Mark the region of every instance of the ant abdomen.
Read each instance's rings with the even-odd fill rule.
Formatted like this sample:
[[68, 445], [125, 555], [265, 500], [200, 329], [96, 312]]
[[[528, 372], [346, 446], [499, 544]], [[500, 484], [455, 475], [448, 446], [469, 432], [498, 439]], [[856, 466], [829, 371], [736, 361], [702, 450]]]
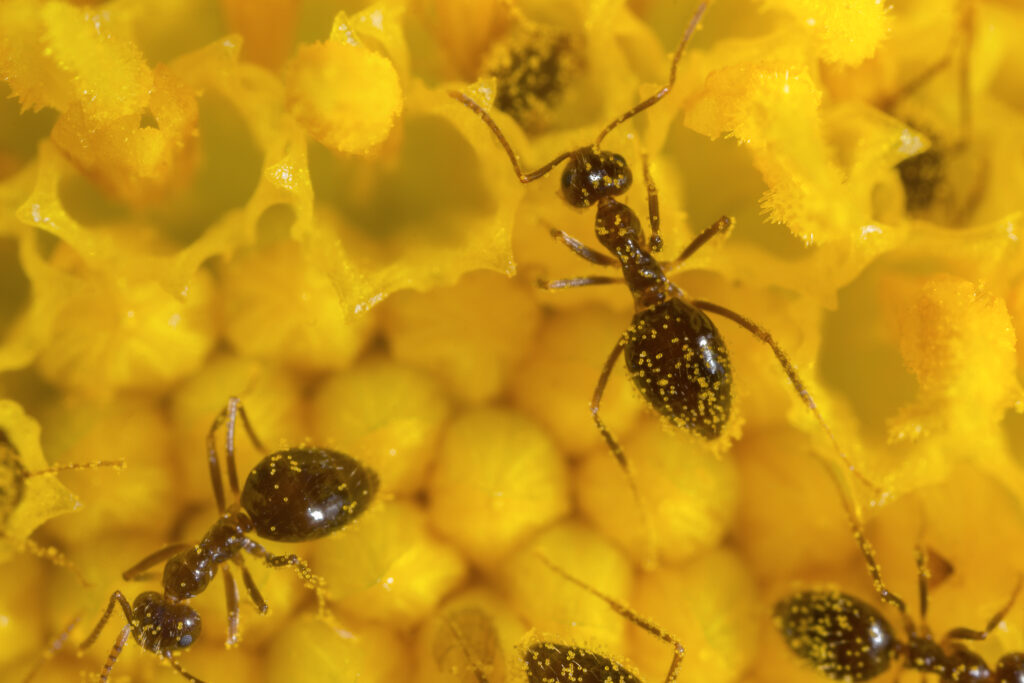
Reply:
[[374, 499], [379, 487], [379, 479], [375, 472], [348, 455], [326, 449], [312, 448], [293, 448], [266, 456], [249, 472], [241, 496], [241, 505], [251, 518], [254, 529], [260, 537], [278, 541], [299, 542], [321, 538], [343, 527], [362, 513]]
[[604, 151], [599, 151], [591, 147], [584, 147], [573, 152], [562, 174], [561, 185], [564, 198], [571, 205], [578, 208], [588, 208], [603, 198], [622, 194], [628, 190], [632, 182], [632, 174], [624, 158], [620, 154]]
[[670, 298], [636, 314], [627, 333], [624, 351], [625, 362], [633, 381], [649, 404], [666, 417], [707, 439], [720, 436], [730, 416], [732, 376], [727, 350], [719, 332], [707, 315], [678, 298]]
[[823, 674], [835, 680], [858, 681], [870, 679], [883, 673], [889, 666], [899, 646], [888, 622], [878, 610], [855, 597], [833, 590], [811, 590], [797, 593], [777, 603], [773, 614], [776, 627], [795, 654], [811, 663]]
[[145, 649], [160, 654], [170, 651], [189, 647], [201, 634], [201, 619], [198, 613], [187, 604], [169, 601], [158, 592], [148, 591], [138, 595], [132, 605], [133, 622], [137, 622], [136, 633], [139, 644]]
[[581, 648], [553, 642], [535, 642], [523, 651], [522, 656], [523, 668], [529, 683], [544, 683], [549, 681], [557, 683], [569, 682], [576, 683], [643, 683], [639, 677], [623, 665], [603, 655]]

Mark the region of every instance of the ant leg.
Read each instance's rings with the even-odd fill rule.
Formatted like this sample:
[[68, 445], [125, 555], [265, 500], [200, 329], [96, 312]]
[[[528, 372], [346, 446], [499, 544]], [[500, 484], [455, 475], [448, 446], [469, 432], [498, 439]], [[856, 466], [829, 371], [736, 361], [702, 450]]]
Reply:
[[94, 461], [83, 463], [67, 463], [51, 465], [45, 469], [23, 473], [25, 478], [43, 475], [49, 475], [67, 471], [95, 469], [109, 467], [120, 471], [126, 469], [126, 461], [122, 459], [110, 461]]
[[266, 454], [266, 450], [259, 438], [257, 437], [245, 410], [238, 397], [230, 397], [227, 406], [226, 447], [226, 465], [229, 483], [232, 492], [235, 497], [239, 495], [238, 477], [235, 458], [235, 434], [236, 418], [240, 414], [244, 426], [251, 441], [258, 450]]
[[176, 658], [168, 651], [162, 654], [162, 658], [168, 661], [171, 667], [180, 675], [193, 683], [205, 683], [200, 679], [199, 679], [185, 671], [178, 662]]
[[292, 567], [303, 581], [304, 585], [316, 594], [318, 605], [318, 614], [326, 614], [325, 582], [323, 578], [313, 573], [307, 562], [296, 555], [275, 555], [258, 543], [246, 537], [243, 542], [243, 548], [248, 552], [260, 558], [270, 567], [277, 568], [288, 566]]
[[257, 608], [261, 615], [268, 611], [268, 606], [260, 592], [247, 568], [245, 566], [242, 558], [236, 555], [233, 559], [238, 566], [242, 574], [243, 582], [250, 598]]
[[103, 628], [111, 616], [115, 607], [119, 604], [124, 612], [127, 622], [131, 624], [133, 617], [131, 607], [124, 595], [120, 590], [115, 590], [109, 600], [106, 610], [90, 634], [79, 646], [79, 651], [83, 651], [92, 645], [96, 640], [100, 634]]
[[592, 249], [562, 230], [548, 225], [551, 236], [582, 258], [594, 264], [602, 266], [615, 266], [619, 265], [619, 261], [615, 258]]
[[819, 411], [813, 398], [797, 373], [795, 368], [776, 341], [766, 330], [734, 311], [707, 301], [694, 300], [690, 302], [698, 308], [724, 317], [738, 324], [770, 347], [799, 396], [815, 416], [847, 469], [877, 494], [882, 494], [881, 489], [863, 475], [854, 466], [840, 446], [837, 439]]
[[71, 632], [80, 620], [81, 616], [75, 616], [68, 624], [49, 645], [45, 651], [40, 655], [35, 663], [22, 680], [22, 683], [28, 683], [42, 667], [57, 654], [70, 636]]
[[225, 499], [216, 444], [216, 432], [224, 422], [227, 416], [227, 408], [225, 407], [216, 417], [209, 430], [206, 441], [207, 449], [208, 463], [213, 489], [219, 512], [223, 513], [225, 509]]
[[670, 67], [670, 75], [668, 83], [652, 96], [638, 104], [614, 120], [603, 129], [595, 141], [594, 146], [599, 146], [602, 140], [615, 128], [622, 123], [655, 104], [670, 92], [675, 82], [678, 63], [682, 54], [692, 35], [695, 31], [702, 16], [707, 7], [708, 2], [701, 2], [696, 10], [684, 35], [673, 56]]
[[603, 276], [587, 276], [583, 277], [549, 281], [542, 279], [537, 279], [537, 286], [542, 289], [549, 290], [566, 289], [586, 286], [618, 283], [623, 282], [623, 278]]
[[645, 551], [646, 563], [653, 565], [656, 559], [656, 536], [652, 518], [645, 502], [640, 494], [633, 469], [617, 441], [611, 433], [600, 416], [600, 403], [612, 370], [623, 351], [627, 335], [623, 335], [617, 342], [606, 361], [593, 394], [590, 407], [594, 421], [615, 459], [626, 476], [633, 496], [643, 519], [645, 531], [647, 547]]
[[508, 155], [518, 179], [524, 184], [534, 181], [544, 176], [560, 163], [571, 156], [572, 152], [564, 152], [543, 166], [526, 174], [522, 169], [516, 154], [496, 123], [484, 109], [470, 97], [458, 91], [448, 91], [448, 95], [473, 111], [482, 119], [496, 137]]
[[1017, 582], [1009, 599], [1005, 605], [990, 618], [983, 631], [978, 631], [965, 628], [955, 628], [949, 631], [943, 638], [941, 642], [945, 644], [954, 639], [961, 640], [985, 640], [987, 637], [1005, 617], [1008, 612], [1012, 607], [1017, 598], [1022, 586], [1022, 577], [1018, 576]]
[[238, 643], [239, 609], [239, 593], [237, 585], [233, 576], [229, 568], [225, 564], [223, 571], [227, 609], [227, 639], [225, 645], [226, 648], [230, 648], [235, 647]]
[[697, 251], [715, 236], [726, 233], [733, 227], [734, 223], [733, 218], [726, 216], [722, 216], [709, 227], [705, 229], [692, 240], [676, 258], [670, 261], [660, 262], [660, 265], [665, 269], [666, 273], [670, 275], [674, 272], [689, 258]]
[[131, 632], [131, 624], [126, 624], [121, 630], [103, 666], [99, 679], [100, 683], [105, 683], [108, 681], [111, 671], [124, 647]]
[[649, 248], [652, 253], [657, 253], [661, 251], [663, 245], [663, 241], [660, 232], [660, 211], [657, 190], [650, 172], [648, 158], [646, 153], [641, 153], [643, 173], [647, 190], [649, 215], [651, 231], [651, 236], [649, 242]]
[[537, 557], [552, 570], [568, 581], [585, 590], [606, 603], [615, 612], [672, 646], [674, 650], [674, 655], [667, 675], [664, 683], [671, 683], [676, 680], [685, 654], [685, 648], [677, 639], [649, 620], [639, 614], [576, 577], [570, 574], [542, 554], [538, 552]]
[[450, 631], [454, 639], [462, 650], [470, 667], [476, 679], [477, 683], [490, 683], [483, 670], [483, 667], [477, 662], [466, 637], [453, 620], [446, 615], [440, 616]]
[[136, 580], [141, 580], [141, 574], [147, 570], [192, 547], [192, 544], [181, 543], [169, 545], [157, 551], [146, 557], [122, 573], [122, 578], [127, 581]]

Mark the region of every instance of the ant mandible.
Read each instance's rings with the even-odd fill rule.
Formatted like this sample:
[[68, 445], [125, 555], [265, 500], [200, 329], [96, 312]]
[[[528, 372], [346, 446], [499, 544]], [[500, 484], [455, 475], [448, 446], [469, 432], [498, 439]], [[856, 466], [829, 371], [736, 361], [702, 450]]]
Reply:
[[925, 552], [918, 546], [916, 553], [920, 615], [918, 627], [907, 613], [905, 602], [888, 588], [883, 581], [873, 546], [864, 534], [848, 501], [842, 499], [855, 538], [865, 559], [875, 589], [882, 601], [895, 607], [900, 613], [907, 636], [906, 642], [899, 640], [890, 624], [878, 610], [854, 596], [835, 590], [804, 590], [781, 600], [774, 607], [774, 622], [789, 647], [797, 656], [810, 662], [823, 674], [834, 680], [859, 681], [875, 678], [886, 671], [894, 659], [899, 659], [899, 666], [938, 675], [942, 683], [1019, 683], [1024, 680], [1024, 653], [1009, 653], [999, 660], [993, 672], [982, 657], [968, 649], [961, 641], [985, 640], [1004, 618], [1017, 598], [1021, 588], [1020, 578], [1007, 603], [992, 616], [982, 631], [965, 628], [953, 628], [939, 640], [935, 640], [926, 622], [928, 598], [928, 572]]
[[[274, 568], [292, 566], [310, 589], [316, 593], [320, 610], [324, 611], [323, 580], [314, 575], [304, 560], [295, 555], [275, 555], [248, 536], [252, 533], [273, 541], [296, 542], [315, 540], [338, 530], [361, 515], [374, 498], [379, 487], [377, 474], [350, 456], [330, 450], [312, 447], [291, 448], [265, 455], [250, 472], [240, 495], [235, 460], [235, 428], [239, 415], [252, 443], [263, 453], [268, 453], [256, 435], [240, 400], [233, 396], [212, 424], [207, 439], [208, 465], [220, 516], [198, 544], [174, 543], [148, 556], [122, 574], [125, 580], [139, 580], [147, 570], [164, 561], [163, 594], [151, 591], [140, 594], [131, 606], [121, 592], [115, 590], [101, 619], [79, 649], [85, 649], [95, 641], [116, 606], [120, 605], [128, 622], [114, 644], [100, 678], [105, 682], [130, 633], [140, 646], [167, 659], [179, 674], [192, 681], [200, 681], [182, 669], [171, 652], [190, 646], [201, 632], [201, 619], [186, 602], [204, 591], [223, 565], [228, 613], [228, 647], [238, 644], [239, 592], [233, 575], [225, 563], [230, 561], [237, 566], [248, 594], [262, 615], [269, 609], [244, 563], [243, 550]], [[237, 502], [226, 505], [215, 432], [224, 424], [226, 435], [226, 468], [231, 491]]]
[[[620, 683], [644, 683], [627, 665], [588, 649], [547, 640], [536, 640], [519, 652], [527, 683], [606, 683], [611, 680]], [[564, 579], [597, 597], [617, 613], [671, 646], [674, 654], [664, 681], [670, 683], [677, 680], [686, 651], [679, 640], [651, 621], [569, 573], [538, 552], [537, 557], [548, 567]], [[490, 683], [486, 671], [494, 665], [476, 660], [474, 649], [470, 644], [471, 638], [463, 630], [463, 624], [487, 633], [486, 643], [497, 643], [497, 636], [493, 627], [478, 610], [470, 608], [457, 614], [458, 618], [446, 617], [445, 621], [452, 637], [462, 650], [474, 677], [480, 683]]]
[[524, 172], [514, 151], [496, 123], [481, 106], [462, 92], [450, 91], [449, 95], [476, 113], [485, 122], [505, 150], [521, 183], [534, 182], [568, 159], [561, 180], [562, 198], [577, 209], [596, 205], [596, 238], [612, 255], [594, 251], [560, 229], [551, 229], [552, 236], [580, 257], [595, 265], [621, 268], [623, 277], [589, 276], [540, 283], [544, 289], [562, 289], [624, 282], [634, 296], [635, 310], [632, 323], [618, 341], [603, 367], [590, 406], [594, 421], [621, 468], [627, 473], [634, 496], [640, 498], [629, 461], [600, 416], [600, 403], [611, 371], [622, 354], [633, 382], [650, 405], [675, 424], [711, 441], [721, 435], [731, 413], [732, 370], [725, 344], [706, 312], [734, 321], [770, 347], [800, 397], [817, 418], [847, 468], [876, 490], [850, 463], [783, 350], [766, 330], [730, 309], [708, 301], [692, 299], [667, 278], [714, 236], [728, 232], [734, 221], [725, 215], [699, 234], [674, 260], [660, 261], [653, 255], [662, 249], [658, 195], [645, 158], [643, 168], [647, 191], [651, 237], [645, 240], [640, 220], [633, 210], [614, 198], [630, 188], [633, 176], [623, 156], [598, 149], [611, 130], [663, 99], [673, 87], [680, 58], [708, 3], [701, 2], [671, 60], [669, 81], [665, 86], [608, 124], [591, 145], [563, 153], [533, 172]]

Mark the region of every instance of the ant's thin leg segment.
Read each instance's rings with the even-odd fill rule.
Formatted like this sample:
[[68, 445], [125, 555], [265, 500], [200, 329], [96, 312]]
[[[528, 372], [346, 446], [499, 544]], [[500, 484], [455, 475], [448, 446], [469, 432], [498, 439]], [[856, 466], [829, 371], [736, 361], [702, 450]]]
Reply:
[[675, 653], [664, 683], [670, 683], [676, 680], [685, 654], [685, 649], [680, 641], [649, 620], [624, 605], [562, 569], [541, 553], [537, 551], [536, 556], [552, 570], [571, 583], [583, 589], [605, 602], [610, 608], [623, 617], [634, 623], [658, 638], [672, 646]]
[[983, 631], [978, 631], [965, 628], [954, 628], [947, 633], [942, 640], [942, 643], [946, 643], [951, 640], [985, 640], [990, 633], [999, 625], [1012, 607], [1020, 592], [1022, 585], [1022, 577], [1019, 576], [1014, 589], [1009, 599], [1005, 605], [990, 618]]
[[325, 580], [313, 572], [306, 561], [296, 555], [275, 555], [258, 543], [249, 539], [244, 539], [243, 548], [250, 553], [260, 558], [270, 567], [277, 568], [289, 566], [293, 568], [303, 581], [304, 585], [316, 594], [318, 605], [318, 614], [326, 614]]
[[237, 584], [229, 568], [225, 564], [223, 571], [227, 609], [227, 636], [225, 647], [230, 648], [236, 646], [238, 642], [239, 610], [239, 593]]
[[784, 370], [791, 383], [803, 401], [815, 416], [847, 469], [856, 476], [878, 496], [882, 493], [881, 489], [859, 472], [849, 460], [832, 431], [817, 408], [815, 402], [790, 361], [776, 341], [767, 331], [743, 316], [731, 310], [707, 301], [694, 300], [691, 303], [698, 308], [724, 317], [738, 324], [770, 347]]
[[595, 141], [594, 146], [599, 146], [603, 139], [617, 126], [656, 103], [670, 92], [675, 82], [678, 63], [685, 48], [696, 29], [703, 14], [707, 7], [707, 2], [702, 2], [697, 8], [683, 37], [672, 58], [670, 69], [670, 75], [668, 83], [652, 96], [632, 108], [605, 127]]
[[183, 551], [193, 547], [191, 544], [181, 543], [169, 545], [153, 553], [126, 570], [122, 574], [122, 578], [129, 581], [138, 579], [143, 572], [167, 560]]
[[592, 249], [562, 230], [549, 225], [549, 230], [552, 237], [567, 247], [577, 255], [593, 264], [603, 266], [619, 266], [619, 261], [613, 257]]
[[542, 279], [537, 279], [537, 286], [542, 289], [549, 290], [553, 290], [575, 288], [594, 285], [600, 285], [618, 283], [624, 282], [623, 278], [604, 276], [587, 276], [582, 277], [550, 281]]
[[239, 491], [238, 478], [235, 455], [235, 431], [237, 416], [241, 417], [243, 424], [250, 439], [256, 448], [264, 454], [268, 453], [260, 439], [256, 436], [255, 431], [239, 398], [231, 397], [228, 402], [227, 413], [226, 465], [230, 487], [233, 495], [237, 497]]
[[216, 446], [216, 431], [224, 422], [227, 416], [227, 407], [225, 407], [217, 416], [212, 424], [207, 436], [207, 447], [208, 463], [214, 494], [218, 507], [218, 512], [224, 512], [225, 508], [225, 499], [219, 463], [219, 458]]
[[646, 558], [653, 564], [656, 553], [656, 537], [653, 521], [646, 504], [640, 493], [632, 466], [615, 438], [611, 433], [600, 416], [600, 403], [612, 370], [624, 349], [626, 338], [624, 334], [617, 342], [605, 363], [593, 394], [590, 407], [594, 421], [617, 462], [627, 478], [633, 496], [643, 520], [647, 546], [645, 553]]
[[49, 475], [67, 471], [96, 469], [109, 467], [118, 470], [124, 470], [127, 462], [123, 459], [110, 461], [95, 461], [84, 463], [76, 463], [56, 464], [40, 470], [23, 473], [26, 478], [43, 475]]
[[130, 604], [121, 591], [115, 590], [111, 596], [105, 611], [91, 633], [79, 646], [80, 652], [91, 646], [96, 640], [100, 634], [103, 628], [111, 616], [116, 605], [120, 604], [124, 612], [127, 621], [130, 625], [133, 618]]
[[22, 683], [28, 683], [42, 667], [56, 655], [61, 649], [70, 636], [72, 631], [81, 619], [80, 615], [73, 618], [68, 624], [51, 642], [45, 651], [40, 655], [35, 663], [22, 680]]
[[[657, 253], [662, 250], [663, 242], [660, 231], [660, 211], [657, 190], [650, 171], [648, 158], [646, 153], [641, 153], [643, 173], [647, 190], [649, 215], [651, 234], [648, 247], [652, 253]], [[613, 261], [616, 265], [618, 261]]]
[[131, 632], [131, 625], [127, 624], [121, 630], [103, 666], [99, 679], [100, 683], [106, 683], [109, 679], [111, 671], [124, 647]]
[[174, 670], [180, 675], [193, 683], [205, 683], [200, 679], [195, 677], [184, 670], [178, 662], [176, 658], [172, 656], [170, 652], [166, 652], [162, 655], [164, 659], [166, 659]]
[[465, 636], [455, 623], [444, 614], [442, 618], [447, 626], [456, 642], [462, 650], [472, 670], [477, 683], [489, 683], [489, 680], [483, 671], [482, 667], [475, 659], [467, 642]]
[[497, 124], [483, 108], [471, 98], [459, 91], [448, 91], [448, 95], [473, 111], [480, 117], [491, 130], [507, 153], [516, 174], [521, 183], [526, 184], [544, 176], [560, 163], [571, 156], [573, 152], [566, 152], [559, 155], [554, 159], [541, 167], [529, 173], [524, 173], [521, 167], [517, 156]]
[[662, 267], [666, 270], [667, 274], [671, 274], [677, 269], [689, 258], [709, 241], [717, 235], [727, 233], [733, 226], [734, 222], [732, 218], [727, 216], [722, 216], [710, 226], [704, 230], [693, 239], [675, 259], [661, 263]]
[[242, 574], [243, 583], [250, 598], [257, 608], [260, 614], [265, 614], [268, 610], [268, 606], [266, 602], [254, 581], [243, 560], [240, 556], [235, 556], [233, 559], [238, 566]]

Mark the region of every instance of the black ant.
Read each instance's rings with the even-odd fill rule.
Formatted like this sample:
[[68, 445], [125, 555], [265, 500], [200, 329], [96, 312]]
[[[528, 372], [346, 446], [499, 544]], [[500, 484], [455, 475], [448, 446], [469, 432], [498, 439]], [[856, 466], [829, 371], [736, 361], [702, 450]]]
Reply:
[[[960, 641], [985, 640], [1004, 618], [1016, 600], [1022, 585], [1019, 579], [1007, 603], [992, 616], [982, 631], [965, 628], [953, 628], [936, 642], [926, 622], [928, 599], [928, 556], [919, 546], [916, 551], [920, 616], [918, 625], [908, 616], [905, 601], [888, 589], [883, 580], [873, 547], [858, 522], [859, 516], [840, 490], [845, 511], [855, 539], [865, 560], [875, 589], [882, 601], [896, 608], [900, 613], [907, 636], [906, 642], [899, 640], [888, 620], [875, 608], [854, 596], [835, 590], [804, 590], [781, 600], [774, 607], [774, 622], [789, 647], [798, 656], [810, 662], [823, 674], [835, 680], [860, 681], [877, 677], [886, 671], [894, 659], [899, 660], [899, 666], [940, 676], [941, 683], [1019, 683], [1024, 680], [1024, 653], [1010, 653], [1001, 658], [993, 672], [979, 655], [971, 651]], [[828, 471], [834, 483], [840, 486], [834, 472]], [[947, 565], [942, 573], [946, 574], [953, 569]]]
[[[249, 473], [240, 497], [235, 459], [235, 427], [239, 415], [251, 441], [263, 454], [267, 452], [257, 437], [238, 398], [232, 397], [213, 423], [207, 437], [208, 464], [220, 516], [198, 544], [175, 543], [153, 553], [123, 573], [124, 580], [144, 579], [143, 572], [164, 561], [163, 594], [151, 591], [140, 594], [131, 606], [121, 592], [115, 590], [101, 619], [79, 649], [85, 649], [95, 641], [116, 606], [120, 605], [128, 622], [119, 635], [104, 666], [100, 681], [105, 682], [130, 633], [140, 646], [167, 659], [179, 674], [192, 681], [199, 681], [182, 669], [171, 652], [191, 646], [201, 631], [201, 617], [186, 602], [206, 589], [223, 564], [228, 610], [228, 647], [238, 644], [239, 590], [226, 562], [230, 561], [237, 566], [249, 596], [262, 615], [269, 609], [243, 562], [243, 551], [263, 560], [270, 568], [293, 567], [316, 594], [322, 614], [324, 609], [323, 580], [313, 574], [305, 561], [295, 555], [275, 555], [248, 536], [252, 533], [272, 541], [295, 542], [315, 540], [338, 530], [361, 515], [374, 498], [380, 485], [376, 473], [348, 455], [325, 449], [310, 447], [292, 448], [265, 455]], [[220, 426], [226, 425], [226, 466], [231, 492], [239, 502], [226, 505], [215, 435]]]
[[631, 324], [609, 355], [598, 381], [590, 406], [595, 423], [629, 480], [635, 497], [639, 497], [632, 469], [619, 444], [606, 427], [599, 412], [602, 395], [616, 361], [622, 354], [633, 382], [650, 405], [676, 425], [711, 440], [721, 436], [730, 416], [732, 397], [732, 369], [723, 339], [705, 311], [734, 321], [770, 347], [801, 398], [817, 418], [849, 470], [855, 472], [790, 361], [768, 331], [739, 314], [712, 302], [691, 299], [667, 277], [714, 236], [728, 232], [734, 221], [725, 215], [699, 234], [673, 261], [660, 261], [653, 255], [662, 249], [658, 195], [644, 157], [651, 237], [645, 240], [640, 220], [633, 210], [614, 198], [630, 189], [633, 176], [623, 156], [598, 149], [602, 141], [614, 128], [660, 101], [674, 86], [678, 62], [708, 3], [701, 2], [671, 60], [669, 81], [664, 87], [611, 122], [600, 133], [593, 144], [560, 154], [535, 171], [524, 173], [509, 142], [486, 111], [467, 95], [453, 90], [448, 94], [476, 113], [485, 122], [505, 150], [520, 181], [525, 184], [541, 178], [562, 162], [568, 160], [561, 179], [562, 198], [577, 209], [596, 205], [596, 237], [612, 256], [593, 250], [561, 230], [552, 228], [551, 235], [580, 257], [595, 265], [621, 268], [623, 277], [589, 276], [539, 283], [544, 289], [562, 289], [624, 282], [633, 295], [636, 310]]
[[[630, 667], [606, 656], [588, 649], [547, 640], [535, 640], [518, 653], [528, 683], [644, 683]], [[496, 668], [495, 662], [500, 661], [500, 656], [494, 651], [497, 646], [497, 635], [493, 625], [480, 610], [468, 608], [443, 617], [449, 633], [461, 650], [471, 672], [479, 683], [489, 683], [488, 671]], [[674, 637], [646, 618], [567, 572], [539, 553], [538, 558], [553, 571], [565, 579], [602, 600], [615, 612], [672, 646], [674, 653], [664, 683], [677, 681], [685, 653], [683, 645]], [[446, 636], [439, 632], [435, 645], [435, 658], [440, 666], [451, 658], [438, 656], [447, 654], [448, 649]], [[451, 673], [462, 673], [457, 667]], [[487, 647], [473, 647], [474, 644]]]
[[29, 471], [21, 461], [20, 454], [5, 432], [0, 428], [0, 538], [6, 538], [14, 542], [20, 550], [48, 561], [59, 567], [69, 569], [83, 585], [89, 585], [73, 563], [56, 548], [40, 546], [30, 539], [12, 539], [6, 531], [9, 520], [24, 498], [27, 478], [67, 471], [112, 467], [119, 470], [124, 468], [125, 461], [97, 461], [86, 463], [58, 464], [37, 471]]

